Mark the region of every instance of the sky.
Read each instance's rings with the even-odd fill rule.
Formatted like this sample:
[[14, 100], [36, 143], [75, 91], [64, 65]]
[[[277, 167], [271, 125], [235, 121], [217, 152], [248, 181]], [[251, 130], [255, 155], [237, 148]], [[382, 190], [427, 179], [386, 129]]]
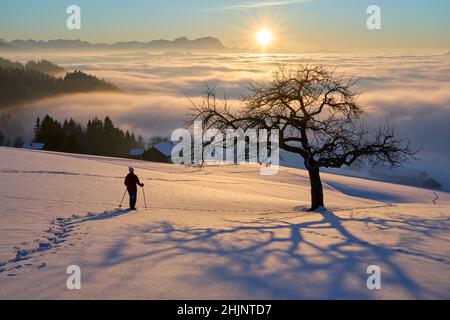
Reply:
[[[79, 39], [93, 42], [146, 41], [157, 39], [172, 39], [182, 36], [193, 38], [208, 36], [218, 37], [227, 47], [248, 48], [254, 46], [255, 33], [263, 27], [272, 29], [274, 40], [272, 47], [280, 51], [335, 50], [344, 51], [443, 51], [450, 51], [450, 1], [446, 0], [234, 0], [168, 0], [162, 1], [144, 0], [16, 0], [14, 1], [2, 1], [0, 5], [0, 38], [9, 40], [16, 39], [26, 39], [45, 40], [58, 38], [69, 39]], [[66, 8], [73, 3], [81, 8], [81, 30], [67, 30], [66, 25], [67, 14]], [[366, 26], [367, 6], [377, 4], [381, 9], [381, 29], [369, 31]]]

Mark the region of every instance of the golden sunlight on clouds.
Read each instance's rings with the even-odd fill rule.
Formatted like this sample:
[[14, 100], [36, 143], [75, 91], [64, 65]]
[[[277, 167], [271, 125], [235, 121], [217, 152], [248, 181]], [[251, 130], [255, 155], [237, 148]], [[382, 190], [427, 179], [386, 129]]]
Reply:
[[[421, 148], [417, 167], [450, 182], [450, 172], [447, 168], [450, 152], [446, 138], [450, 132], [450, 55], [387, 55], [331, 54], [285, 54], [273, 53], [284, 39], [285, 33], [274, 23], [261, 24], [245, 29], [254, 46], [261, 48], [256, 37], [258, 32], [269, 26], [273, 39], [264, 54], [227, 53], [223, 54], [197, 53], [175, 55], [154, 53], [140, 54], [131, 53], [118, 55], [105, 53], [92, 55], [47, 55], [41, 56], [70, 70], [82, 70], [113, 83], [123, 89], [126, 93], [88, 93], [60, 96], [29, 103], [20, 108], [25, 128], [32, 128], [37, 116], [43, 117], [48, 114], [61, 121], [71, 117], [83, 123], [95, 116], [101, 117], [110, 116], [117, 125], [124, 129], [129, 129], [147, 138], [155, 135], [170, 136], [173, 129], [182, 127], [191, 106], [189, 98], [198, 103], [205, 88], [205, 83], [218, 88], [218, 96], [226, 95], [230, 108], [237, 108], [241, 106], [239, 99], [245, 92], [249, 81], [268, 81], [279, 64], [288, 63], [294, 66], [301, 63], [320, 64], [337, 68], [337, 72], [359, 76], [358, 90], [365, 93], [359, 99], [366, 108], [371, 119], [369, 124], [376, 127], [380, 120], [392, 117], [395, 121], [400, 139], [409, 137], [413, 148]], [[26, 53], [16, 58], [22, 61], [36, 58], [36, 53]]]

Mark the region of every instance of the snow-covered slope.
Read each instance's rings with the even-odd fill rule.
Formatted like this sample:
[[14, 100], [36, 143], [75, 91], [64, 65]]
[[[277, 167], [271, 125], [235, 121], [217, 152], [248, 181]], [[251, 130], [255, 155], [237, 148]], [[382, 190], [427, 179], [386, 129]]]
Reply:
[[[260, 176], [258, 166], [223, 166], [209, 167], [201, 171], [189, 167], [89, 156], [0, 148], [0, 298], [201, 298], [270, 298], [274, 299], [323, 298], [450, 298], [450, 251], [449, 240], [450, 194], [373, 181], [328, 174], [323, 174], [327, 209], [319, 213], [308, 213], [309, 191], [307, 174], [301, 170], [284, 167], [276, 176]], [[138, 192], [140, 211], [130, 213], [117, 209], [124, 191], [123, 178], [131, 164], [144, 183], [149, 209], [143, 208], [142, 190]], [[368, 290], [366, 268], [377, 264], [382, 270], [382, 290]], [[70, 264], [81, 267], [81, 290], [68, 290], [66, 269]]]

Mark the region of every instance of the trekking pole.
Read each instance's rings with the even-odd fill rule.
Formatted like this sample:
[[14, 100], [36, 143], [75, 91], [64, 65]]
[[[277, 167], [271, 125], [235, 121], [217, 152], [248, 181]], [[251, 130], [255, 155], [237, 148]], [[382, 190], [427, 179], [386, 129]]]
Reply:
[[125, 196], [127, 190], [125, 189], [122, 199], [119, 205], [119, 208], [122, 208], [122, 206]]
[[145, 209], [147, 209], [146, 197], [145, 196], [145, 191], [144, 187], [142, 187], [143, 193], [144, 202], [145, 206]]

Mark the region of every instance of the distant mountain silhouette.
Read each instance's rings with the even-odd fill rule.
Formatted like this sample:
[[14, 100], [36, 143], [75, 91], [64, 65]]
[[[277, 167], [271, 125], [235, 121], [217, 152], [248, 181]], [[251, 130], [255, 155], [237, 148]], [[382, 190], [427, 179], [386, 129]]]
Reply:
[[14, 47], [7, 43], [6, 42], [5, 40], [1, 39], [0, 40], [0, 49], [14, 49]]
[[28, 62], [25, 66], [20, 63], [0, 58], [0, 108], [8, 106], [12, 106], [43, 98], [62, 94], [97, 91], [119, 91], [119, 88], [103, 80], [79, 71], [67, 72], [64, 78], [58, 78], [48, 74], [53, 72], [60, 73], [62, 68], [46, 60], [42, 60], [37, 62], [33, 61]]
[[118, 42], [113, 44], [97, 43], [91, 43], [86, 41], [76, 40], [66, 40], [60, 39], [44, 41], [30, 40], [15, 40], [8, 42], [0, 39], [0, 44], [5, 47], [21, 49], [68, 49], [75, 50], [98, 49], [134, 49], [157, 50], [179, 50], [202, 51], [215, 51], [228, 50], [219, 39], [212, 37], [207, 37], [191, 40], [185, 37], [181, 37], [172, 41], [162, 39], [149, 42], [130, 41], [128, 42]]

